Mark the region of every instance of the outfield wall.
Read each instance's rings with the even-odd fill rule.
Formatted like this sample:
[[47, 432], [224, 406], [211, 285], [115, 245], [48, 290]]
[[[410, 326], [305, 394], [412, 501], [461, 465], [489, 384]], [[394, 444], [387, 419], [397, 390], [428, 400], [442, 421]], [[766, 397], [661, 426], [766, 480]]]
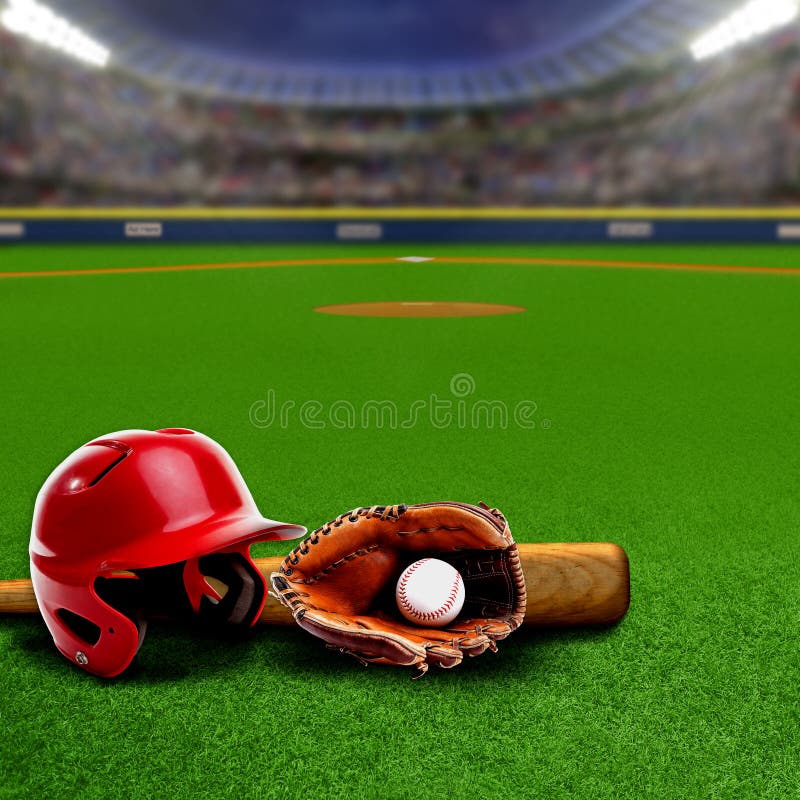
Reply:
[[122, 208], [106, 209], [0, 208], [0, 242], [120, 242], [127, 241], [208, 242], [472, 242], [800, 242], [800, 208], [711, 208], [677, 209], [632, 208], [442, 209], [406, 208], [376, 209], [331, 208], [317, 209], [225, 208]]

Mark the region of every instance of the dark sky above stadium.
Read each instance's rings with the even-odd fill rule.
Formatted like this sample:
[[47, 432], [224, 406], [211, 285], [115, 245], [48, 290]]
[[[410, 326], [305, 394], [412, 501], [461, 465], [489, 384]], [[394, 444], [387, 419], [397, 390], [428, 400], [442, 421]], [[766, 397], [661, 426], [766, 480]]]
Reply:
[[277, 60], [287, 63], [332, 62], [342, 66], [369, 63], [408, 65], [463, 64], [555, 49], [591, 32], [594, 26], [606, 26], [619, 14], [630, 13], [646, 0], [269, 0], [123, 0], [109, 1], [135, 21], [181, 42], [226, 55]]
[[261, 102], [343, 107], [480, 105], [555, 94], [597, 82], [650, 60], [681, 54], [689, 59], [689, 42], [742, 0], [531, 0], [49, 0], [57, 10], [110, 50], [113, 65], [155, 82]]

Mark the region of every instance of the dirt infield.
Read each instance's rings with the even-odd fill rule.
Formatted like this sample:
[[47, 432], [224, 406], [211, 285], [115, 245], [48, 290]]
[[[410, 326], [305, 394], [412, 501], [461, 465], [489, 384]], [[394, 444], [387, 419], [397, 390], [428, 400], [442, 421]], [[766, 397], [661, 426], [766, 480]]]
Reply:
[[499, 315], [520, 313], [526, 311], [525, 307], [511, 305], [469, 302], [431, 301], [387, 301], [385, 302], [369, 302], [329, 305], [316, 307], [314, 311], [324, 314], [369, 317], [458, 317]]

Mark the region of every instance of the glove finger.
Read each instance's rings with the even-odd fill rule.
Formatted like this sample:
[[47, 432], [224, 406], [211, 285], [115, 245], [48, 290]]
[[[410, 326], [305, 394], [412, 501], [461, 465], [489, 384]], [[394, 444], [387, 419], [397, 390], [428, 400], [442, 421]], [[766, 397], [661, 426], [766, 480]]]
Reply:
[[355, 617], [354, 619], [366, 624], [379, 626], [396, 632], [409, 640], [421, 643], [434, 643], [441, 646], [445, 646], [471, 656], [480, 654], [492, 646], [492, 640], [476, 625], [461, 625], [457, 623], [444, 628], [425, 628], [403, 623], [383, 612], [377, 611], [374, 617]]
[[463, 654], [461, 650], [443, 643], [426, 645], [426, 659], [429, 664], [436, 665], [442, 668], [451, 668], [458, 665], [463, 659]]
[[382, 629], [391, 630], [412, 646], [415, 652], [423, 651], [426, 663], [444, 668], [451, 668], [458, 665], [463, 659], [463, 652], [455, 642], [452, 634], [442, 630], [411, 628], [410, 626], [396, 625], [387, 626], [382, 620], [373, 620], [376, 624], [380, 624]]
[[501, 640], [507, 637], [514, 629], [506, 623], [501, 621], [489, 621], [488, 624], [483, 627], [482, 631], [494, 641]]
[[369, 624], [372, 620], [365, 618], [347, 617], [320, 610], [307, 610], [302, 616], [298, 616], [296, 620], [301, 627], [337, 648], [353, 651], [371, 658], [380, 658], [392, 663], [411, 666], [426, 660], [426, 651], [421, 642], [410, 638], [398, 632]]
[[464, 653], [471, 656], [480, 654], [493, 645], [489, 638], [473, 630], [466, 637], [459, 631], [448, 628], [443, 629], [423, 628], [403, 623], [380, 611], [374, 616], [358, 616], [351, 619], [362, 630], [385, 631], [394, 634], [409, 645], [415, 653], [423, 652], [427, 663], [445, 668], [454, 667], [462, 661]]
[[476, 635], [474, 636], [462, 638], [459, 642], [460, 649], [468, 656], [473, 657], [480, 655], [488, 649], [496, 650], [497, 649], [492, 640], [488, 637], [484, 635]]
[[505, 620], [498, 618], [474, 618], [472, 619], [458, 620], [451, 626], [451, 629], [464, 632], [477, 631], [493, 640], [498, 640], [506, 638], [516, 628]]

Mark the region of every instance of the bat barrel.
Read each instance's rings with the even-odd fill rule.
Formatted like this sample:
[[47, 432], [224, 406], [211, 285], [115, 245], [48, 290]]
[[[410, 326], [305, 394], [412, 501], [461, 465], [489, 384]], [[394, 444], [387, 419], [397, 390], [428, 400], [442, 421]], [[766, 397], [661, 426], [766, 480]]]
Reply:
[[564, 627], [614, 624], [624, 617], [630, 604], [630, 582], [628, 557], [623, 549], [615, 543], [532, 544], [520, 546], [520, 559], [526, 580], [527, 600], [525, 624], [540, 627]]

